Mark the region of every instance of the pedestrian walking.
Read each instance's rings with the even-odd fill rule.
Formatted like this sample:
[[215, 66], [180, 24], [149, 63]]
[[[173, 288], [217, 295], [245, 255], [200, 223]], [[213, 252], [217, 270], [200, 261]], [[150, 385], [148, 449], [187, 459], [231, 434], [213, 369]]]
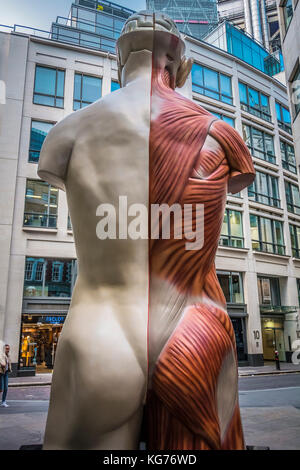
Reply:
[[0, 354], [0, 392], [2, 392], [2, 396], [1, 407], [6, 407], [10, 406], [6, 403], [6, 399], [8, 388], [8, 375], [11, 371], [12, 370], [11, 366], [10, 351], [10, 346], [7, 344], [5, 344]]

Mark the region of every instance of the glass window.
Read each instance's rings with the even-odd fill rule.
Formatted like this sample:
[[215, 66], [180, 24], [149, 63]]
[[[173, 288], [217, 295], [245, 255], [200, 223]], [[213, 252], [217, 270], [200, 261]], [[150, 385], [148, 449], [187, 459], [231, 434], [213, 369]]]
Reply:
[[280, 146], [281, 152], [282, 164], [283, 168], [292, 172], [296, 174], [297, 172], [294, 147], [290, 144], [284, 141], [280, 140]]
[[243, 232], [242, 217], [242, 212], [229, 209], [226, 209], [223, 222], [221, 233], [220, 241], [220, 245], [225, 246], [229, 246], [239, 248], [243, 248], [244, 244]]
[[247, 85], [239, 81], [239, 88], [241, 107], [244, 110], [250, 113], [268, 121], [271, 121], [271, 117], [269, 105], [269, 99], [267, 96], [256, 90], [247, 86]]
[[268, 278], [258, 276], [258, 287], [259, 301], [260, 305], [264, 305], [279, 306], [281, 305], [279, 278]]
[[243, 289], [242, 278], [242, 274], [238, 273], [222, 271], [217, 271], [217, 275], [227, 303], [244, 303]]
[[115, 91], [116, 90], [120, 89], [120, 86], [118, 82], [113, 80], [111, 82], [111, 92]]
[[244, 124], [242, 125], [243, 133], [243, 138], [245, 142], [253, 156], [270, 162], [275, 164], [275, 152], [274, 147], [273, 136], [251, 126]]
[[295, 116], [296, 117], [300, 111], [300, 98], [299, 100], [300, 94], [300, 64], [298, 64], [297, 69], [293, 78], [291, 86], [291, 92], [293, 99], [292, 99]]
[[287, 207], [288, 211], [294, 213], [298, 215], [300, 215], [300, 198], [299, 187], [293, 184], [286, 181], [285, 182], [286, 197], [287, 203]]
[[28, 179], [26, 185], [25, 205], [24, 216], [24, 226], [40, 227], [47, 228], [56, 228], [57, 222], [58, 196], [58, 189], [53, 187], [47, 183], [40, 180], [34, 180]]
[[24, 297], [71, 297], [77, 274], [77, 262], [75, 260], [40, 258], [27, 257], [26, 260], [25, 266]]
[[40, 104], [48, 106], [63, 108], [64, 106], [64, 89], [65, 71], [58, 69], [36, 65], [36, 71], [34, 89], [33, 102], [36, 104]]
[[289, 225], [290, 231], [291, 243], [292, 249], [292, 253], [293, 257], [300, 258], [300, 226], [296, 226], [291, 224]]
[[287, 31], [293, 16], [293, 9], [292, 0], [286, 0], [282, 7], [283, 9], [283, 13], [285, 25], [285, 30]]
[[284, 130], [290, 134], [292, 134], [291, 119], [290, 113], [288, 109], [281, 105], [280, 103], [276, 102], [275, 107], [276, 105], [276, 112], [278, 124], [279, 127]]
[[29, 147], [29, 162], [38, 163], [41, 148], [44, 141], [48, 133], [54, 124], [53, 123], [49, 123], [38, 121], [33, 120], [31, 124], [30, 146]]
[[204, 67], [198, 64], [193, 64], [192, 71], [192, 87], [193, 91], [210, 97], [215, 99], [229, 104], [233, 104], [232, 92], [231, 77], [220, 73], [206, 67]]
[[234, 119], [223, 114], [212, 111], [210, 111], [212, 115], [213, 114], [214, 115], [225, 122], [226, 122], [233, 127], [235, 127], [235, 119]]
[[256, 251], [261, 251], [273, 253], [278, 254], [285, 254], [285, 250], [283, 234], [283, 229], [282, 222], [275, 220], [250, 214], [250, 224], [252, 244], [252, 249]]
[[96, 101], [101, 97], [102, 89], [102, 80], [101, 78], [85, 75], [81, 73], [75, 73], [74, 82], [74, 92], [73, 109], [77, 110], [86, 106]]
[[262, 172], [256, 170], [256, 175], [255, 180], [248, 188], [248, 198], [260, 203], [276, 207], [280, 207], [279, 191], [278, 186], [278, 178]]

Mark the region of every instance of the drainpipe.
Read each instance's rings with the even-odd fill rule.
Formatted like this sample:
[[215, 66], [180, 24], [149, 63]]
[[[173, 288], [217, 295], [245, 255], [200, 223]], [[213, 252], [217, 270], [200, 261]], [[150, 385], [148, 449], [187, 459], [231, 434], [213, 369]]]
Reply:
[[260, 0], [261, 15], [263, 32], [264, 36], [264, 44], [265, 48], [269, 50], [270, 44], [269, 44], [268, 25], [267, 17], [266, 13], [266, 9], [265, 0]]
[[258, 0], [250, 0], [252, 19], [253, 35], [256, 40], [262, 44], [263, 42], [261, 26], [258, 2]]
[[243, 0], [244, 8], [245, 26], [245, 28], [246, 32], [252, 36], [253, 35], [251, 17], [251, 13], [250, 9], [249, 0]]

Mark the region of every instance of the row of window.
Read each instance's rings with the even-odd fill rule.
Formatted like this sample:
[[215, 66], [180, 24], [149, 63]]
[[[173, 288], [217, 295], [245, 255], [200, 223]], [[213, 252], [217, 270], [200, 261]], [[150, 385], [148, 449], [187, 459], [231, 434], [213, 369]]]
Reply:
[[[284, 255], [285, 253], [285, 248], [283, 232], [283, 223], [280, 221], [261, 216], [250, 214], [250, 225], [252, 245], [252, 250]], [[243, 248], [244, 244], [242, 212], [230, 209], [226, 209], [221, 232], [220, 245], [238, 248]], [[293, 257], [300, 258], [300, 227], [289, 223], [290, 230], [292, 250]]]
[[[73, 259], [57, 259], [47, 258], [27, 257], [25, 264], [24, 287], [23, 294], [24, 298], [37, 297], [37, 298], [58, 297], [70, 298], [74, 287], [77, 276], [77, 260]], [[216, 273], [227, 303], [232, 304], [244, 304], [243, 277], [241, 272], [219, 271]], [[259, 299], [259, 304], [264, 305], [281, 306], [281, 300], [279, 279], [274, 277], [258, 276], [257, 278]]]
[[[36, 104], [64, 108], [65, 70], [38, 65], [36, 67], [33, 101]], [[193, 91], [210, 97], [229, 104], [233, 104], [231, 77], [198, 64], [194, 64], [192, 70], [192, 81]], [[100, 98], [102, 91], [102, 78], [91, 76], [81, 73], [75, 73], [74, 82], [74, 88], [73, 109], [76, 110], [88, 105]], [[261, 92], [239, 81], [239, 88], [241, 107], [248, 112], [271, 122], [271, 117], [269, 101], [269, 97]], [[279, 127], [280, 127], [291, 134], [291, 119], [289, 110], [276, 101], [276, 111]], [[118, 83], [112, 81], [111, 92], [118, 88]]]
[[[228, 104], [233, 104], [232, 86], [231, 77], [198, 64], [194, 64], [192, 68], [192, 90], [197, 93], [210, 97]], [[269, 97], [263, 93], [249, 86], [242, 82], [239, 82], [239, 91], [241, 108], [246, 111], [267, 121], [271, 122], [271, 115]], [[278, 102], [276, 102], [276, 114], [279, 127], [291, 134], [292, 133], [290, 113], [288, 109]]]
[[[28, 178], [26, 188], [24, 218], [24, 227], [57, 228], [58, 201], [58, 190], [42, 180], [29, 180]], [[250, 219], [252, 246], [254, 250], [280, 254], [284, 254], [285, 250], [283, 234], [283, 224], [279, 221], [260, 216], [250, 215]], [[220, 240], [220, 245], [240, 248], [244, 248], [244, 242], [242, 216], [242, 212], [230, 209], [226, 209], [223, 222]], [[299, 232], [300, 228], [296, 226], [291, 226], [291, 235], [293, 255], [299, 258]], [[257, 178], [263, 189], [275, 191], [274, 181], [268, 174], [266, 179]], [[300, 215], [300, 206], [299, 189], [297, 195], [297, 209]], [[259, 197], [271, 197], [261, 193], [257, 193]], [[68, 218], [68, 228], [72, 227]], [[253, 185], [248, 189], [251, 193]], [[275, 201], [279, 200], [272, 196]]]
[[[65, 70], [36, 65], [33, 99], [33, 103], [43, 105], [54, 107], [63, 108], [64, 104]], [[76, 72], [74, 76], [73, 110], [75, 111], [88, 105], [94, 102], [100, 98], [102, 94], [102, 78], [88, 75]], [[111, 83], [111, 92], [120, 87], [117, 82], [113, 81]]]

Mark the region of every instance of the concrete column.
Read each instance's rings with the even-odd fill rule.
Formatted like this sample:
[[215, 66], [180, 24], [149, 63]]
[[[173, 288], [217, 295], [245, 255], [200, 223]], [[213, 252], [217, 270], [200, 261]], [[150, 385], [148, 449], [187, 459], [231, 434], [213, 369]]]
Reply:
[[250, 0], [251, 9], [252, 21], [253, 35], [256, 40], [262, 44], [263, 44], [262, 30], [261, 26], [260, 15], [259, 9], [258, 0]]
[[270, 45], [269, 42], [269, 38], [268, 25], [266, 11], [265, 0], [260, 0], [260, 7], [261, 15], [262, 25], [264, 40], [264, 45], [266, 49], [269, 49]]
[[251, 18], [251, 11], [250, 9], [249, 0], [243, 0], [244, 7], [244, 11], [245, 23], [246, 32], [252, 36], [253, 34]]
[[248, 354], [249, 366], [263, 366], [263, 352], [262, 335], [259, 302], [257, 280], [257, 275], [255, 271], [255, 260], [249, 260], [248, 266], [248, 270], [245, 274], [244, 281], [245, 302], [247, 305], [248, 320], [247, 318], [247, 336]]

